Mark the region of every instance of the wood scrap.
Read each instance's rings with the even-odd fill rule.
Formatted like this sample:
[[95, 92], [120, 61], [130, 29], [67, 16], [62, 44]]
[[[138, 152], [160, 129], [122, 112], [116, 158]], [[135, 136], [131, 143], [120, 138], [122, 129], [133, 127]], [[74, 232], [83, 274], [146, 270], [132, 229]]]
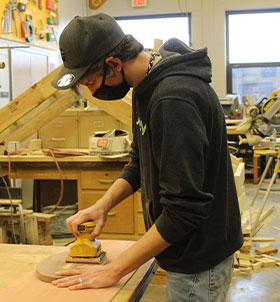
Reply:
[[241, 221], [242, 231], [244, 236], [249, 236], [250, 238], [251, 234], [251, 215], [249, 211], [248, 210], [244, 210], [242, 213]]
[[252, 264], [253, 271], [254, 270], [258, 270], [262, 267], [262, 263], [260, 262], [256, 262]]
[[[256, 272], [262, 268], [280, 266], [280, 258], [274, 256], [278, 251], [278, 249], [270, 244], [270, 242], [277, 240], [273, 237], [258, 237], [256, 236], [252, 237], [252, 233], [251, 225], [253, 221], [254, 217], [251, 217], [251, 213], [247, 210], [242, 212], [241, 220], [243, 235], [244, 242], [242, 247], [235, 253], [234, 258], [234, 276]], [[270, 215], [273, 210], [273, 207], [270, 207], [264, 214], [262, 222]], [[259, 242], [259, 246], [254, 249], [254, 252], [252, 246], [255, 242]]]
[[272, 242], [277, 240], [273, 237], [252, 237], [252, 242]]
[[268, 246], [258, 247], [255, 248], [255, 253], [259, 255], [264, 254], [268, 254], [268, 255], [272, 254], [276, 254], [278, 252], [278, 248], [275, 247], [271, 245]]
[[239, 259], [239, 266], [240, 268], [244, 267], [247, 268], [245, 267], [250, 267], [251, 265], [251, 264], [250, 260], [246, 259]]
[[266, 220], [274, 210], [274, 206], [272, 206], [266, 210], [261, 216], [256, 226], [258, 226]]
[[243, 244], [243, 245], [240, 249], [240, 251], [244, 253], [245, 252], [249, 252], [252, 248], [252, 243], [249, 239], [249, 241], [245, 241]]
[[276, 265], [276, 261], [272, 259], [262, 257], [262, 258], [257, 259], [257, 262], [260, 262], [262, 265], [262, 267], [271, 267]]

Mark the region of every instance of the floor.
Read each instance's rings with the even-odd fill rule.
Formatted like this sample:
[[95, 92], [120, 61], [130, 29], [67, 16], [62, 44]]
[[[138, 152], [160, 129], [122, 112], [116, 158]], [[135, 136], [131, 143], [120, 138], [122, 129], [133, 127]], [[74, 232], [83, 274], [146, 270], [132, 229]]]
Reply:
[[[262, 269], [258, 272], [234, 277], [231, 286], [228, 297], [225, 302], [280, 302], [280, 292], [279, 288], [280, 280], [280, 268], [268, 268], [266, 269]], [[276, 241], [272, 243], [275, 246], [280, 250], [280, 231], [275, 229], [274, 227], [280, 228], [280, 193], [279, 195], [280, 188], [280, 184], [275, 184], [268, 198], [265, 209], [274, 204], [274, 211], [265, 221], [263, 226], [256, 235], [264, 237], [275, 237]], [[165, 302], [165, 285], [150, 284], [141, 299], [141, 302]], [[254, 205], [250, 210], [250, 213], [257, 212], [260, 207], [262, 201], [267, 187], [267, 183], [264, 183], [258, 195]], [[246, 184], [246, 193], [248, 201], [251, 201], [257, 186], [253, 184]], [[63, 239], [55, 242], [58, 245], [64, 245]], [[1, 241], [1, 231], [0, 233], [0, 243]]]
[[[280, 291], [279, 287], [280, 281], [280, 268], [274, 268], [261, 269], [259, 272], [234, 277], [231, 286], [228, 296], [225, 302], [280, 302]], [[280, 227], [280, 193], [279, 195], [280, 185], [275, 184], [268, 199], [264, 210], [274, 204], [274, 212], [265, 221], [263, 226], [256, 235], [263, 237], [275, 237], [276, 241], [271, 244], [275, 246], [279, 249], [279, 255], [280, 253], [280, 231], [273, 228], [274, 227]], [[140, 302], [165, 302], [165, 285], [160, 285], [150, 284], [147, 289]], [[258, 212], [265, 194], [265, 190], [267, 187], [267, 183], [264, 183], [261, 188], [253, 207], [250, 210], [251, 213]], [[257, 185], [251, 184], [246, 184], [246, 193], [248, 201], [250, 202], [255, 192]]]

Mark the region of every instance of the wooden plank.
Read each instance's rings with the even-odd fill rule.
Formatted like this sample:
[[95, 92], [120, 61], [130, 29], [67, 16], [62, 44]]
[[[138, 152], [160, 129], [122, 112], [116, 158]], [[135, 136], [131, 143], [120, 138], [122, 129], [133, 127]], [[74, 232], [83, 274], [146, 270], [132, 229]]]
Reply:
[[258, 247], [255, 248], [255, 253], [259, 255], [264, 254], [274, 254], [278, 252], [278, 249], [276, 247], [269, 245], [268, 246]]
[[245, 177], [245, 163], [243, 162], [241, 163], [239, 163], [235, 172], [234, 171], [234, 176], [236, 188], [238, 196], [240, 195], [242, 190], [242, 186], [244, 185]]
[[28, 89], [0, 110], [0, 118], [1, 122], [0, 127], [0, 133], [26, 114], [34, 108], [36, 107], [47, 99], [53, 94], [57, 91], [54, 87], [52, 87], [50, 82], [58, 71], [60, 70], [61, 66], [60, 66], [37, 83], [33, 85]]
[[94, 105], [103, 110], [117, 119], [126, 125], [130, 127], [132, 126], [132, 111], [131, 92], [129, 92], [127, 96], [124, 98], [120, 100], [112, 101], [106, 101], [97, 99], [91, 95], [91, 94], [89, 90], [86, 86], [81, 86], [81, 90], [83, 95], [87, 100], [90, 103]]
[[40, 213], [36, 213], [38, 212], [34, 213], [33, 212], [33, 216], [35, 216], [38, 222], [47, 222], [52, 221], [56, 219], [56, 214], [52, 214]]
[[27, 244], [37, 244], [38, 246], [39, 242], [38, 227], [38, 226], [36, 217], [32, 215], [28, 215], [25, 219], [25, 229]]
[[12, 124], [10, 126], [0, 133], [0, 141], [2, 141], [6, 139], [6, 138], [10, 136], [16, 131], [20, 128], [22, 127], [37, 115], [44, 110], [54, 102], [56, 101], [56, 98], [53, 96], [51, 96], [42, 103], [40, 104], [25, 115], [21, 118]]
[[231, 160], [233, 169], [234, 173], [235, 172], [239, 164], [243, 162], [243, 159], [241, 158], [239, 158], [231, 154], [230, 155]]
[[238, 199], [240, 211], [242, 214], [244, 210], [245, 211], [248, 210], [249, 206], [248, 200], [247, 199], [246, 192], [242, 192], [239, 196], [238, 194]]
[[242, 253], [248, 252], [252, 249], [252, 245], [251, 241], [248, 241], [244, 242], [242, 248], [241, 246], [240, 250]]
[[256, 260], [256, 261], [261, 263], [262, 265], [262, 267], [271, 267], [276, 265], [276, 261], [272, 260], [274, 259], [264, 258], [260, 258]]
[[274, 206], [269, 207], [264, 213], [263, 213], [259, 219], [259, 220], [256, 227], [258, 226], [266, 220], [274, 210]]
[[[0, 199], [0, 205], [11, 205], [11, 200], [9, 199]], [[22, 203], [22, 200], [20, 199], [12, 199], [12, 205], [17, 205]]]
[[239, 259], [239, 266], [242, 267], [250, 267], [251, 265], [251, 263], [249, 259]]
[[273, 237], [253, 237], [252, 240], [252, 242], [272, 242], [277, 240]]
[[22, 141], [26, 139], [52, 120], [58, 115], [66, 109], [72, 106], [80, 97], [74, 90], [70, 89], [66, 91], [66, 90], [59, 91], [55, 94], [56, 98], [56, 101], [50, 105], [47, 109], [39, 113], [36, 117], [32, 119], [26, 124], [15, 132], [10, 136], [8, 138], [9, 141]]
[[243, 235], [251, 235], [251, 215], [249, 211], [248, 210], [244, 210], [242, 213], [242, 220], [241, 218], [242, 229]]

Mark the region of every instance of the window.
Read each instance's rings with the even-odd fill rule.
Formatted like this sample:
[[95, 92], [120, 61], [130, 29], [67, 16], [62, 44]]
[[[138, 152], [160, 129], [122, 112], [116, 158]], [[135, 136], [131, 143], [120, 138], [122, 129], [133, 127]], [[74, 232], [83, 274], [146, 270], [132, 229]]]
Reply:
[[191, 23], [191, 18], [190, 14], [181, 13], [179, 14], [174, 14], [137, 16], [119, 17], [115, 17], [115, 18], [123, 30], [125, 34], [130, 34], [134, 36], [137, 40], [143, 44], [146, 49], [154, 49], [154, 39], [158, 39], [163, 40], [163, 42], [172, 37], [175, 37], [181, 40], [187, 44], [191, 46], [191, 28], [190, 21]]
[[274, 90], [280, 88], [280, 39], [278, 38], [280, 25], [280, 9], [270, 9], [272, 10], [250, 11], [232, 11], [226, 12], [227, 36], [227, 93], [233, 93], [242, 96], [248, 94], [253, 94], [258, 101], [264, 97], [269, 97]]

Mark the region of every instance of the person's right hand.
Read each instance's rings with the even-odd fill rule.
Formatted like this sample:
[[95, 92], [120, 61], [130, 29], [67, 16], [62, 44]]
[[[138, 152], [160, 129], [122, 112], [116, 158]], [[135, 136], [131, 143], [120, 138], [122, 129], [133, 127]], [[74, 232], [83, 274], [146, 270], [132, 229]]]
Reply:
[[96, 225], [95, 229], [91, 232], [90, 236], [90, 240], [92, 240], [98, 236], [101, 232], [105, 224], [107, 217], [107, 212], [97, 203], [92, 206], [83, 210], [81, 210], [74, 215], [66, 219], [66, 223], [69, 230], [72, 233], [77, 237], [81, 234], [78, 230], [78, 225], [93, 219]]

